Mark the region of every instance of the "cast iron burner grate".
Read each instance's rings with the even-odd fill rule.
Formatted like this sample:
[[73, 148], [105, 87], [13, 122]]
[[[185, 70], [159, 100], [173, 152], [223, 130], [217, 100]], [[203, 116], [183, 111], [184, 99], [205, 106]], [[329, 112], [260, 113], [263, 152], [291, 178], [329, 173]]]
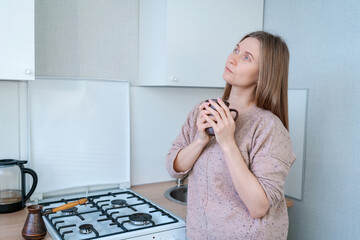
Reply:
[[130, 223], [137, 226], [140, 225], [147, 225], [151, 223], [152, 216], [150, 214], [142, 213], [136, 213], [129, 216]]
[[87, 235], [85, 234], [90, 234], [94, 232], [96, 236], [99, 236], [99, 234], [95, 229], [92, 224], [82, 224], [84, 225], [80, 225], [79, 228], [79, 232], [82, 234]]
[[73, 207], [68, 209], [62, 210], [60, 211], [64, 214], [62, 215], [73, 215], [77, 213], [78, 208], [77, 207]]
[[126, 200], [120, 199], [116, 199], [111, 201], [112, 207], [121, 207], [126, 205], [127, 204]]

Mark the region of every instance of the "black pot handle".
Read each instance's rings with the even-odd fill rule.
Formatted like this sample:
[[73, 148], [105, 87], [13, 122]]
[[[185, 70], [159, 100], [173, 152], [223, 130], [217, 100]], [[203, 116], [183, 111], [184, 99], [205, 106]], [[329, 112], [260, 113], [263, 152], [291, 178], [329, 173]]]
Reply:
[[23, 168], [23, 173], [27, 173], [31, 175], [33, 179], [33, 183], [31, 188], [27, 195], [25, 197], [24, 202], [28, 200], [35, 190], [36, 187], [38, 182], [38, 178], [36, 172], [31, 169], [27, 168]]

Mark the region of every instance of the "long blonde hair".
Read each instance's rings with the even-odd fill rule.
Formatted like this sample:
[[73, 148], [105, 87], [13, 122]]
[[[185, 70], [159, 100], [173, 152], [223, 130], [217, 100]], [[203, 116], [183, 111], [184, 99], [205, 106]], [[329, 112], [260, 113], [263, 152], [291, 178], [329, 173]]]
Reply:
[[[263, 31], [256, 31], [248, 34], [242, 38], [240, 42], [249, 37], [259, 40], [261, 48], [260, 55], [260, 64], [259, 69], [258, 84], [255, 91], [255, 100], [256, 106], [270, 111], [279, 117], [286, 129], [289, 130], [288, 113], [288, 80], [289, 58], [289, 51], [286, 44], [282, 38]], [[228, 100], [231, 90], [231, 85], [227, 83], [224, 90], [223, 97], [224, 100]]]

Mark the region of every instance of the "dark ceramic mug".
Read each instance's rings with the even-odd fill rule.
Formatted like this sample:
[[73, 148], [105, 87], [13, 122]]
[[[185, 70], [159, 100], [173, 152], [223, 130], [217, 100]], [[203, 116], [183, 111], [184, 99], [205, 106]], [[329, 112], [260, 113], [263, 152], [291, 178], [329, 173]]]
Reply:
[[[208, 135], [212, 136], [216, 136], [215, 135], [214, 131], [212, 127], [208, 128], [206, 128], [205, 131]], [[238, 111], [235, 109], [231, 109], [230, 107], [230, 112], [232, 111], [236, 113], [234, 120], [235, 121], [237, 120], [238, 116]], [[230, 106], [230, 103], [224, 100], [223, 99], [224, 104], [228, 107]], [[218, 99], [210, 99], [215, 102], [220, 106], [220, 105], [217, 100]], [[215, 107], [214, 106], [210, 104], [209, 106], [216, 111]], [[209, 100], [204, 101], [207, 102], [209, 102]], [[212, 114], [208, 115], [211, 116], [212, 116]]]

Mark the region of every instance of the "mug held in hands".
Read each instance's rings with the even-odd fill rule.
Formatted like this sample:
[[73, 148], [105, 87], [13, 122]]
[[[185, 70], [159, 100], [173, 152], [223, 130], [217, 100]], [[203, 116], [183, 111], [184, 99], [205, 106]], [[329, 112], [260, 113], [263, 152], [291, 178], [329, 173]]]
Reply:
[[[208, 135], [212, 136], [216, 136], [215, 135], [214, 131], [212, 127], [208, 128], [206, 128], [205, 131]], [[228, 110], [235, 112], [236, 115], [235, 116], [234, 121], [236, 121], [238, 117], [238, 111], [235, 109], [231, 109], [231, 108]], [[223, 101], [228, 108], [230, 104], [230, 103], [224, 100]], [[217, 102], [217, 99], [212, 99], [212, 101], [216, 102], [219, 106], [221, 105]], [[216, 111], [215, 107], [214, 106], [210, 104], [209, 106]], [[209, 102], [209, 100], [206, 100], [206, 102]], [[212, 114], [208, 115], [211, 116], [212, 116]]]

